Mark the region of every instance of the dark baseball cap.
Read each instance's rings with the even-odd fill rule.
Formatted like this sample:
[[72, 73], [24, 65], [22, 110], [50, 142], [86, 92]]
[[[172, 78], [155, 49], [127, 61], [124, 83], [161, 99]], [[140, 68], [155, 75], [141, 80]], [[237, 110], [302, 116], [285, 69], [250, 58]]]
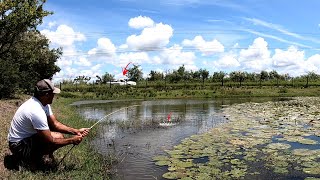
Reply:
[[47, 79], [43, 79], [43, 80], [38, 81], [36, 85], [36, 91], [39, 92], [48, 92], [52, 91], [55, 94], [60, 93], [61, 90], [58, 88], [53, 86], [55, 85], [50, 81], [52, 80]]

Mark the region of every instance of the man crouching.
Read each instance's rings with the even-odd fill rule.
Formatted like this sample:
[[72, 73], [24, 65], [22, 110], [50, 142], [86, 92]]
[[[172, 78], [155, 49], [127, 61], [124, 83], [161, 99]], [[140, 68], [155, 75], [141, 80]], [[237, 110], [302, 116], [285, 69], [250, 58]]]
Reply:
[[[54, 162], [53, 152], [59, 148], [71, 144], [78, 145], [89, 132], [89, 128], [76, 129], [63, 124], [57, 120], [53, 113], [50, 105], [52, 102], [55, 94], [60, 93], [60, 89], [55, 87], [49, 79], [44, 79], [36, 83], [34, 96], [32, 97], [21, 105], [16, 112], [12, 120], [8, 135], [9, 148], [12, 153], [12, 157], [17, 163], [17, 164], [25, 167], [31, 170], [44, 169], [48, 163], [52, 165]], [[62, 133], [73, 134], [73, 136], [69, 138], [65, 138]]]

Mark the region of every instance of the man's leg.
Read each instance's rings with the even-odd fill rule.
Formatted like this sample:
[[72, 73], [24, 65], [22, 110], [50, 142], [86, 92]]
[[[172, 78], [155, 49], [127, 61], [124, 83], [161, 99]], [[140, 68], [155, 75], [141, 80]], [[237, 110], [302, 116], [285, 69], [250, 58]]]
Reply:
[[[54, 151], [61, 147], [63, 146], [61, 146], [48, 143], [42, 145], [46, 148], [42, 148], [43, 152], [42, 153], [42, 162], [44, 166], [48, 169], [56, 168], [54, 167], [57, 165], [55, 159], [53, 155]], [[51, 136], [54, 138], [64, 138], [63, 134], [58, 132], [51, 132]]]
[[22, 165], [24, 167], [32, 169], [30, 170], [35, 170], [36, 168], [36, 164], [34, 160], [35, 160], [32, 156], [33, 152], [32, 154], [34, 143], [34, 136], [32, 136], [27, 138], [26, 138], [18, 142], [9, 142], [9, 148], [12, 153], [14, 158], [17, 161], [18, 165]]
[[[42, 141], [44, 140], [36, 134], [32, 136], [24, 139], [18, 142], [13, 143], [9, 143], [9, 147], [14, 157], [20, 161], [18, 162], [22, 162], [22, 165], [33, 170], [44, 167], [43, 165], [46, 164], [50, 164], [54, 165], [55, 163], [54, 159], [53, 152], [63, 146], [56, 145], [46, 142]], [[51, 132], [52, 137], [55, 138], [64, 138], [63, 134], [56, 132]]]

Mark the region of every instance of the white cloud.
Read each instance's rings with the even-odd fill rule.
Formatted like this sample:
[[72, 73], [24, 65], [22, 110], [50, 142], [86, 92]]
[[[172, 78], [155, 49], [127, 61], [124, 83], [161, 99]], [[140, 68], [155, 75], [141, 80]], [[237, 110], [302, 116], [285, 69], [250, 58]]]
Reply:
[[96, 64], [98, 65], [93, 66], [89, 69], [86, 69], [80, 70], [79, 74], [82, 75], [90, 77], [95, 77], [97, 75], [101, 74], [101, 69], [102, 65], [100, 64]]
[[305, 56], [304, 51], [299, 51], [296, 47], [292, 46], [290, 46], [287, 51], [276, 49], [274, 56], [272, 58], [274, 67], [278, 69], [277, 70], [278, 72], [284, 74], [284, 73], [288, 73], [292, 76], [298, 76], [309, 73], [310, 72], [320, 73], [319, 69], [320, 65], [320, 55], [316, 54], [310, 57], [306, 60], [305, 61]]
[[100, 38], [97, 43], [97, 47], [92, 49], [88, 51], [88, 54], [94, 56], [105, 56], [109, 57], [114, 56], [116, 52], [116, 48], [114, 44], [112, 43], [110, 39], [106, 38]]
[[173, 30], [170, 26], [165, 24], [159, 23], [152, 27], [148, 27], [143, 29], [142, 33], [139, 35], [132, 35], [128, 37], [126, 43], [128, 47], [134, 50], [158, 50], [164, 47], [169, 43], [169, 39], [171, 38], [173, 34]]
[[88, 66], [86, 67], [91, 66], [90, 60], [89, 62], [88, 59], [84, 57], [80, 57], [78, 61], [75, 61], [75, 64], [79, 66]]
[[128, 45], [127, 44], [123, 44], [118, 47], [120, 51], [123, 50], [124, 50], [128, 49]]
[[55, 26], [56, 26], [57, 22], [56, 24], [56, 21], [53, 21], [48, 23], [49, 28], [51, 28]]
[[292, 46], [290, 46], [287, 51], [282, 50], [280, 49], [276, 49], [275, 52], [274, 56], [272, 58], [273, 62], [273, 66], [277, 68], [280, 67], [296, 66], [299, 62], [304, 60], [304, 52], [302, 51], [298, 51], [298, 49], [296, 47]]
[[197, 36], [192, 40], [185, 39], [182, 43], [185, 46], [190, 46], [195, 47], [205, 55], [212, 55], [212, 54], [224, 52], [224, 47], [219, 41], [215, 39], [211, 41], [206, 42], [202, 37], [203, 36]]
[[128, 23], [129, 27], [137, 29], [142, 29], [146, 27], [152, 27], [154, 25], [154, 21], [150, 18], [145, 16], [137, 16], [139, 17], [131, 18]]
[[118, 62], [116, 62], [115, 66], [119, 66], [123, 67], [127, 65], [130, 62], [134, 64], [137, 64], [150, 63], [150, 59], [147, 53], [143, 52], [137, 52], [135, 53], [132, 52], [128, 53], [123, 53], [118, 56]]
[[240, 64], [236, 58], [234, 54], [227, 54], [223, 56], [221, 56], [223, 57], [218, 60], [213, 62], [213, 63], [215, 67], [215, 68], [220, 69], [226, 69], [230, 68], [239, 67], [240, 65]]
[[44, 34], [50, 41], [52, 43], [55, 45], [64, 47], [71, 46], [75, 43], [73, 42], [81, 41], [85, 41], [86, 39], [84, 35], [82, 33], [76, 32], [70, 27], [66, 25], [59, 25], [56, 30], [57, 31], [52, 31], [45, 29], [41, 31], [41, 34]]
[[315, 65], [315, 66], [320, 68], [320, 55], [318, 54], [316, 54], [312, 56], [307, 59], [307, 62], [309, 62]]
[[194, 65], [194, 61], [196, 58], [194, 52], [184, 52], [182, 51], [182, 47], [178, 45], [177, 45], [172, 46], [172, 47], [164, 49], [160, 54], [159, 60], [160, 59], [162, 64], [179, 65], [183, 65], [181, 64], [188, 65]]
[[63, 67], [70, 66], [74, 63], [73, 62], [70, 58], [61, 57], [61, 58], [57, 60], [56, 65], [60, 67]]
[[254, 40], [253, 44], [248, 47], [248, 49], [244, 49], [240, 51], [239, 57], [238, 59], [243, 70], [247, 71], [260, 72], [261, 70], [265, 70], [268, 69], [271, 63], [270, 52], [268, 49], [268, 44], [263, 38], [259, 37]]

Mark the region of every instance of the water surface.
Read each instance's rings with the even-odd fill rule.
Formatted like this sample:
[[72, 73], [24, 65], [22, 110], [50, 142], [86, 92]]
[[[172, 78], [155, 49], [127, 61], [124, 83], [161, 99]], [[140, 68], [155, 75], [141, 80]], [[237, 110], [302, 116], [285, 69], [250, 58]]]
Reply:
[[[106, 156], [114, 156], [119, 162], [113, 167], [114, 179], [163, 179], [161, 175], [168, 170], [164, 167], [156, 166], [152, 160], [152, 157], [165, 154], [164, 150], [169, 149], [178, 144], [183, 139], [192, 135], [206, 132], [222, 123], [227, 122], [227, 119], [221, 114], [221, 110], [225, 105], [229, 105], [233, 103], [239, 103], [249, 101], [261, 102], [273, 99], [270, 98], [263, 98], [245, 99], [238, 98], [236, 99], [219, 99], [215, 100], [199, 99], [185, 99], [163, 100], [144, 101], [140, 100], [124, 101], [83, 101], [74, 103], [79, 113], [85, 118], [94, 122], [101, 120], [101, 123], [97, 124], [95, 128], [99, 128], [99, 135], [91, 142], [98, 151], [98, 152]], [[169, 127], [159, 126], [159, 122], [168, 122], [168, 114], [171, 114], [170, 118], [171, 122], [177, 124]], [[119, 111], [106, 118], [106, 115], [126, 106], [140, 105]]]

